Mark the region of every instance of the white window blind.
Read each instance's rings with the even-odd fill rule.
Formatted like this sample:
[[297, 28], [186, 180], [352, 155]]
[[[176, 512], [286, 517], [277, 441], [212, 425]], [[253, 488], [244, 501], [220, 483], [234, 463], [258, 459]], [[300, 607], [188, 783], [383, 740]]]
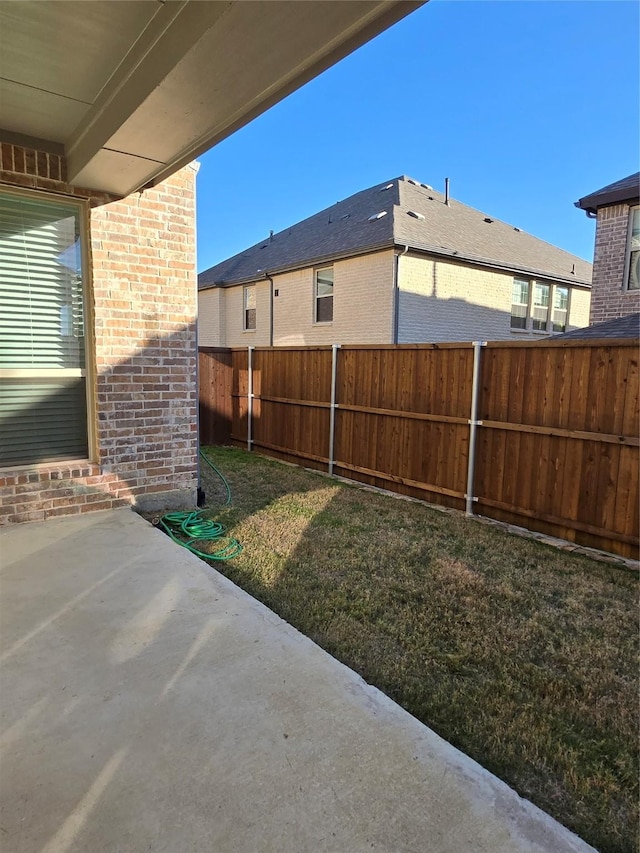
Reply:
[[0, 193], [0, 466], [6, 466], [86, 457], [88, 453], [86, 407], [83, 284], [80, 244], [80, 206], [19, 194]]

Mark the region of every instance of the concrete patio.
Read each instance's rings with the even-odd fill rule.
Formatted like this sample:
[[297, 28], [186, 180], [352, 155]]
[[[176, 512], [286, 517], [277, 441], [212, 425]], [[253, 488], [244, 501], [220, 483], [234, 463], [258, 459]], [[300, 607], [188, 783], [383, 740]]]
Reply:
[[591, 848], [439, 737], [213, 569], [178, 546], [128, 509], [5, 528], [0, 534], [2, 674], [0, 704], [2, 722], [0, 850], [10, 853], [148, 853], [221, 853], [407, 851], [497, 853], [501, 851], [587, 851]]

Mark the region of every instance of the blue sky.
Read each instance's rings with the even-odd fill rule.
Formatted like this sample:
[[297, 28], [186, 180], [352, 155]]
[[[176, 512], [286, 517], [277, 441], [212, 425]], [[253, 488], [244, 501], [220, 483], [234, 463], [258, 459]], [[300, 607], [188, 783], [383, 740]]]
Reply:
[[202, 270], [303, 219], [364, 188], [405, 173], [442, 191], [446, 175], [451, 179], [451, 196], [591, 261], [595, 226], [572, 203], [587, 193], [638, 170], [640, 139], [640, 5], [634, 0], [432, 0], [202, 156], [198, 184], [198, 270]]

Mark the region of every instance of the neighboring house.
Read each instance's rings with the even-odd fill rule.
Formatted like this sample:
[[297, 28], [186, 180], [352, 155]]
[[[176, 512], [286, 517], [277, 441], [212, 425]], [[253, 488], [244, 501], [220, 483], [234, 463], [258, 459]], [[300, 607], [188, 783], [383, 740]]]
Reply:
[[575, 205], [585, 211], [590, 218], [597, 218], [594, 255], [590, 322], [595, 323], [619, 317], [640, 311], [640, 172], [606, 186], [577, 201]]
[[[207, 3], [190, 1], [178, 3], [0, 3], [0, 457], [0, 521], [26, 521], [134, 503], [143, 506], [195, 506], [198, 471], [195, 228], [195, 157], [421, 4], [382, 0], [333, 4], [329, 15], [325, 3]], [[278, 40], [278, 50], [263, 49]]]
[[592, 265], [577, 257], [442, 194], [405, 176], [366, 189], [222, 262], [199, 274], [199, 345], [221, 346], [433, 342], [485, 339], [520, 339], [588, 325]]
[[582, 329], [577, 329], [557, 336], [563, 338], [593, 339], [606, 338], [618, 339], [625, 338], [635, 339], [640, 338], [640, 313], [634, 313], [618, 318], [606, 321], [589, 326]]

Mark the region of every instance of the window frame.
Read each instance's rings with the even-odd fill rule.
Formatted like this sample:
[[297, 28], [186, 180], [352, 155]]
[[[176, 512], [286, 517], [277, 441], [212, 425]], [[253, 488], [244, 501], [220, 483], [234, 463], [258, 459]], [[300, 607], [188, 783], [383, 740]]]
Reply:
[[[567, 289], [567, 302], [565, 326], [565, 332], [569, 326], [573, 287], [571, 283], [526, 277], [521, 275], [513, 275], [512, 280], [510, 326], [510, 333], [518, 335], [526, 334], [539, 336], [563, 334], [553, 330], [553, 317], [555, 296], [558, 288]], [[528, 300], [524, 327], [514, 327], [511, 323], [514, 317], [513, 312], [514, 304], [524, 305], [524, 303], [513, 303], [513, 285], [517, 282], [528, 283]], [[538, 329], [533, 326], [534, 319], [533, 314], [535, 289], [537, 285], [549, 288], [549, 303], [547, 307], [547, 316], [544, 329]]]
[[640, 287], [630, 287], [631, 273], [631, 263], [632, 249], [633, 229], [634, 217], [638, 217], [640, 227], [640, 205], [634, 205], [629, 208], [629, 212], [627, 228], [627, 233], [625, 247], [625, 256], [622, 289], [624, 293], [631, 293], [640, 292]]
[[[510, 332], [517, 334], [522, 334], [530, 331], [530, 327], [529, 323], [531, 306], [532, 292], [532, 280], [521, 276], [512, 276], [510, 320]], [[519, 327], [511, 325], [514, 318], [513, 311], [514, 304], [525, 305], [525, 303], [513, 303], [513, 287], [517, 282], [527, 283], [527, 296], [526, 309], [524, 319], [524, 326]]]
[[[571, 306], [571, 298], [573, 289], [570, 284], [565, 284], [555, 283], [553, 286], [550, 301], [550, 333], [553, 335], [563, 334], [568, 331]], [[565, 325], [563, 331], [554, 331], [554, 324], [555, 298], [558, 288], [565, 289], [567, 290], [567, 304], [566, 309], [556, 309], [559, 310], [565, 310]]]
[[[95, 317], [93, 295], [93, 285], [90, 248], [90, 203], [88, 198], [72, 197], [58, 193], [18, 187], [2, 184], [0, 188], [0, 193], [45, 203], [57, 203], [65, 205], [77, 211], [80, 240], [80, 245], [84, 346], [84, 368], [40, 369], [38, 376], [44, 377], [80, 375], [85, 381], [87, 446], [87, 457], [31, 463], [19, 463], [1, 466], [0, 470], [15, 470], [65, 465], [74, 461], [86, 461], [96, 465], [98, 461], [97, 422], [98, 420], [96, 378], [98, 374], [96, 363], [95, 332]], [[0, 381], [4, 378], [21, 378], [36, 377], [35, 370], [27, 369], [0, 368]]]
[[[243, 319], [243, 332], [256, 332], [257, 328], [257, 293], [256, 284], [244, 285], [242, 293]], [[247, 297], [249, 293], [254, 293], [255, 308], [247, 308]], [[253, 310], [253, 326], [248, 325], [248, 312]]]
[[[531, 288], [529, 312], [530, 332], [537, 334], [549, 334], [551, 308], [555, 286], [552, 282], [545, 281], [537, 279], [531, 279]], [[535, 306], [535, 292], [538, 287], [547, 289], [546, 319], [542, 320], [534, 316], [534, 309], [537, 307], [544, 310], [544, 305]], [[537, 322], [545, 324], [543, 328], [536, 328], [533, 324]]]
[[[333, 305], [335, 282], [335, 269], [333, 264], [320, 267], [314, 269], [313, 285], [313, 321], [314, 325], [329, 325], [333, 323], [334, 315]], [[318, 295], [318, 280], [319, 274], [327, 270], [331, 270], [331, 294]], [[320, 299], [331, 299], [331, 320], [318, 320], [318, 303]]]

